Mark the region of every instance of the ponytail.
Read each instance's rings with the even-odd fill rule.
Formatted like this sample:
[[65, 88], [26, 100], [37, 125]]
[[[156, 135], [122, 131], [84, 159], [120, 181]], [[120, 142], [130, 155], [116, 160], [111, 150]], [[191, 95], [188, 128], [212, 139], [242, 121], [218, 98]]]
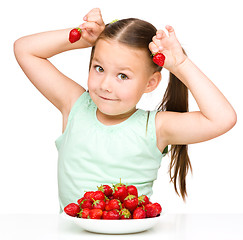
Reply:
[[[169, 167], [170, 180], [174, 183], [174, 187], [177, 194], [179, 195], [177, 188], [177, 180], [179, 184], [180, 193], [184, 201], [187, 195], [186, 186], [186, 176], [189, 169], [192, 171], [190, 160], [188, 154], [188, 145], [171, 145], [170, 151], [171, 153], [171, 161]], [[169, 83], [165, 92], [162, 102], [158, 108], [158, 111], [165, 111], [184, 112], [188, 112], [188, 89], [174, 74], [170, 73]], [[173, 174], [171, 173], [174, 168]]]

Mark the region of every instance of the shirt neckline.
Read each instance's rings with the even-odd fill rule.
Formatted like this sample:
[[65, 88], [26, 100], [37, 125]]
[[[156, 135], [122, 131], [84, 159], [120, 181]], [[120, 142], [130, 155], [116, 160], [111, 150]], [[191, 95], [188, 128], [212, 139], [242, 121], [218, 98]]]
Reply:
[[117, 124], [111, 125], [106, 125], [100, 122], [97, 117], [97, 108], [96, 104], [93, 112], [95, 121], [97, 125], [105, 129], [112, 129], [122, 127], [124, 125], [125, 125], [133, 119], [139, 114], [140, 110], [141, 109], [137, 109], [136, 112], [133, 113], [130, 117], [123, 121]]

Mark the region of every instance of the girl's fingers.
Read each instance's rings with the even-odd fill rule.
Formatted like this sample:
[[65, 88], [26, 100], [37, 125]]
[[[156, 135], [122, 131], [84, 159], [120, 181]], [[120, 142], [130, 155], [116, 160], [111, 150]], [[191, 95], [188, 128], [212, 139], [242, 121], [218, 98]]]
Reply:
[[94, 22], [86, 22], [80, 25], [81, 30], [82, 29], [92, 30], [96, 27], [96, 23]]
[[162, 30], [158, 30], [156, 33], [156, 38], [160, 40], [161, 40], [166, 37], [167, 37], [166, 33]]
[[163, 50], [162, 44], [161, 43], [161, 39], [158, 39], [157, 35], [156, 33], [156, 37], [155, 35], [152, 40], [153, 42], [157, 47], [160, 51]]
[[105, 24], [104, 23], [102, 17], [101, 12], [99, 8], [94, 8], [96, 9], [92, 9], [89, 13], [85, 15], [84, 20], [88, 22], [96, 22], [97, 24], [101, 26]]
[[155, 54], [160, 51], [159, 50], [159, 49], [157, 45], [155, 44], [153, 43], [155, 42], [150, 42], [149, 47], [150, 51], [154, 54]]
[[167, 29], [169, 36], [175, 36], [175, 32], [172, 26], [166, 25], [165, 29], [166, 28]]

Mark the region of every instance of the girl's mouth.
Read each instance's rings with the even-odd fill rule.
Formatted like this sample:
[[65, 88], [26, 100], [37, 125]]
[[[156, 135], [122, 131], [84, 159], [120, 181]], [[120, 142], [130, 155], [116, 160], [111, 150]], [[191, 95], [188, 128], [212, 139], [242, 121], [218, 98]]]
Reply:
[[108, 98], [102, 96], [98, 96], [102, 99], [108, 101], [118, 101], [118, 99], [114, 99]]

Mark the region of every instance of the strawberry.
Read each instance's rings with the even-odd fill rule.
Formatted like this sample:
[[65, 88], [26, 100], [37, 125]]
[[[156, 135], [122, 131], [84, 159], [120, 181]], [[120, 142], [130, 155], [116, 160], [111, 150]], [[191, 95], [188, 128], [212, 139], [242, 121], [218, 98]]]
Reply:
[[133, 213], [133, 219], [141, 219], [146, 218], [146, 212], [144, 208], [143, 207], [139, 207], [135, 209]]
[[156, 206], [158, 212], [158, 216], [162, 211], [162, 208], [160, 204], [158, 203], [153, 203], [154, 206]]
[[132, 212], [137, 208], [138, 204], [138, 198], [136, 196], [132, 195], [128, 195], [125, 199], [124, 202], [125, 208], [126, 208], [130, 211]]
[[146, 195], [142, 195], [138, 197], [138, 198], [139, 204], [138, 202], [139, 207], [143, 206], [149, 203], [149, 199]]
[[116, 220], [120, 219], [120, 215], [118, 210], [110, 210], [112, 211], [108, 211], [108, 212], [105, 219]]
[[94, 193], [94, 191], [88, 191], [86, 192], [85, 193], [83, 197], [86, 199], [88, 199], [92, 200]]
[[134, 196], [138, 197], [138, 193], [137, 188], [133, 185], [129, 185], [128, 187], [127, 185], [127, 190], [128, 194], [132, 195], [136, 195]]
[[131, 219], [132, 217], [132, 216], [129, 210], [125, 208], [122, 208], [119, 213], [120, 215], [120, 219]]
[[117, 199], [111, 199], [113, 200], [109, 200], [108, 204], [106, 204], [105, 209], [106, 210], [108, 211], [113, 210], [115, 209], [120, 210], [122, 206], [120, 201]]
[[80, 208], [84, 209], [85, 208], [86, 208], [92, 209], [92, 205], [93, 201], [90, 199], [83, 199], [83, 200], [80, 204]]
[[78, 205], [82, 204], [80, 203], [86, 198], [83, 197], [77, 200]]
[[79, 214], [79, 217], [82, 218], [88, 218], [89, 217], [90, 209], [88, 208], [84, 208], [83, 210], [82, 208]]
[[121, 181], [120, 179], [120, 183], [116, 184], [114, 187], [114, 192], [113, 194], [114, 198], [120, 200], [122, 203], [124, 200], [128, 195], [128, 194], [127, 190], [126, 185], [121, 183]]
[[77, 217], [80, 211], [80, 208], [78, 204], [74, 203], [71, 203], [67, 205], [64, 209], [65, 213], [69, 215], [69, 216], [76, 217]]
[[101, 209], [91, 209], [89, 214], [88, 218], [93, 219], [101, 219], [103, 212]]
[[106, 205], [104, 200], [95, 200], [92, 205], [93, 209], [101, 209], [102, 211], [106, 209], [105, 208]]
[[157, 205], [150, 204], [146, 204], [148, 205], [145, 205], [146, 216], [147, 218], [156, 217], [158, 214], [158, 210], [156, 206]]
[[108, 211], [104, 210], [106, 211], [103, 211], [102, 215], [102, 219], [108, 219]]
[[161, 53], [155, 53], [157, 54], [153, 55], [153, 62], [158, 65], [162, 67], [163, 67], [165, 59], [165, 56]]
[[113, 195], [109, 196], [108, 199], [111, 199], [109, 200], [114, 199], [114, 196]]
[[81, 38], [81, 34], [82, 30], [79, 28], [75, 28], [71, 30], [69, 34], [69, 40], [72, 44], [73, 43], [77, 41]]
[[98, 190], [103, 192], [105, 195], [106, 196], [108, 197], [112, 195], [113, 191], [111, 187], [108, 185], [100, 185], [102, 186], [98, 187]]
[[92, 199], [95, 200], [105, 200], [105, 194], [101, 191], [95, 191], [92, 195]]

